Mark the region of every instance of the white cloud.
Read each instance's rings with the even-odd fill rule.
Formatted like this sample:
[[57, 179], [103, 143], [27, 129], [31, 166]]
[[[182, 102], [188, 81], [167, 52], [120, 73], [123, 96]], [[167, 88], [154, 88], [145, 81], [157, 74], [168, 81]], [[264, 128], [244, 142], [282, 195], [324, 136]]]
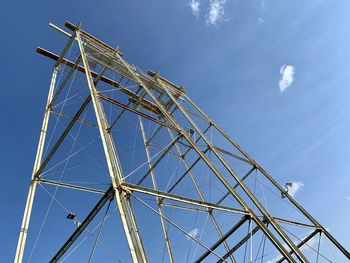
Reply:
[[258, 21], [259, 25], [262, 25], [265, 21], [262, 17], [258, 17]]
[[189, 240], [191, 239], [189, 236], [193, 237], [191, 238], [196, 238], [197, 237], [199, 233], [199, 229], [198, 228], [194, 228], [194, 229], [190, 231], [186, 234], [190, 235], [185, 237], [187, 238], [185, 239]]
[[283, 65], [280, 70], [281, 78], [279, 82], [279, 88], [281, 93], [285, 91], [286, 89], [292, 85], [294, 78], [295, 70], [294, 66], [290, 65]]
[[292, 196], [293, 198], [297, 192], [303, 188], [304, 184], [302, 182], [298, 181], [299, 182], [293, 182], [292, 181], [291, 186], [287, 186], [288, 188], [288, 194]]
[[200, 6], [200, 2], [197, 0], [190, 0], [189, 3], [189, 5], [191, 9], [193, 14], [197, 17], [199, 16]]
[[350, 201], [350, 196], [349, 197], [348, 195], [347, 200]]
[[265, 9], [265, 0], [261, 0], [260, 3], [263, 9], [264, 7]]
[[214, 25], [223, 18], [225, 9], [224, 7], [226, 2], [226, 0], [210, 0], [209, 7], [208, 15], [206, 20], [207, 24], [211, 24]]

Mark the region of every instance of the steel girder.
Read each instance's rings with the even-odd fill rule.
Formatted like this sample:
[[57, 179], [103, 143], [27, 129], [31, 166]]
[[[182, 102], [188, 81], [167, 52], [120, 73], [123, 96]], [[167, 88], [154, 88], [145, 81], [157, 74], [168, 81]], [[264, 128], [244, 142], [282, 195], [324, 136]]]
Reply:
[[[119, 50], [114, 48], [69, 22], [64, 25], [74, 32], [71, 34], [51, 24], [52, 27], [70, 38], [59, 56], [42, 48], [37, 48], [37, 52], [56, 61], [49, 92], [32, 178], [16, 253], [15, 262], [22, 262], [27, 232], [37, 183], [49, 184], [62, 187], [101, 194], [101, 190], [40, 178], [42, 172], [76, 122], [80, 122], [98, 128], [112, 184], [82, 223], [58, 251], [50, 262], [56, 262], [69, 248], [108, 200], [115, 197], [133, 262], [147, 262], [148, 260], [130, 197], [133, 196], [139, 200], [136, 193], [153, 196], [158, 204], [158, 212], [154, 210], [160, 217], [170, 262], [175, 262], [167, 228], [167, 223], [179, 228], [163, 215], [162, 207], [166, 200], [174, 201], [170, 205], [191, 209], [195, 207], [208, 213], [219, 236], [218, 240], [209, 247], [195, 238], [191, 238], [207, 250], [195, 262], [200, 262], [213, 253], [221, 263], [229, 258], [233, 262], [237, 262], [233, 254], [256, 233], [260, 230], [282, 256], [278, 262], [285, 260], [292, 262], [310, 262], [300, 248], [319, 233], [327, 237], [346, 258], [350, 259], [350, 253], [258, 164], [187, 96], [185, 90], [151, 70], [145, 75], [123, 59], [123, 55]], [[126, 111], [138, 115], [149, 169], [136, 184], [126, 183], [112, 133], [114, 125]], [[90, 93], [74, 116], [59, 113], [71, 120], [47, 156], [43, 157], [43, 149], [49, 117], [54, 103], [75, 71], [84, 73]], [[260, 172], [279, 192], [283, 193], [288, 200], [311, 224], [280, 218], [271, 215], [261, 202], [249, 188], [246, 181], [253, 171]], [[174, 146], [186, 169], [178, 179], [165, 191], [159, 190], [156, 183], [155, 169], [170, 152]], [[216, 203], [207, 202], [192, 172], [202, 161], [227, 191]], [[152, 160], [149, 147], [159, 132], [166, 128], [172, 140], [157, 160]], [[239, 214], [242, 218], [224, 234], [212, 212], [216, 210]], [[313, 232], [296, 245], [292, 238], [281, 228], [280, 223], [290, 224], [295, 226], [313, 228]], [[187, 197], [172, 193], [188, 176], [192, 180], [200, 200]], [[100, 92], [96, 87], [99, 81], [118, 89], [122, 93], [129, 97], [128, 103], [123, 103]], [[251, 232], [232, 245], [227, 240], [247, 221], [257, 224]], [[138, 85], [138, 89], [135, 93], [119, 82], [105, 76], [106, 70], [112, 70]], [[217, 131], [239, 154], [214, 144], [206, 133], [211, 129]], [[107, 121], [102, 101], [122, 109], [121, 113], [111, 125]], [[240, 177], [223, 155], [229, 156], [250, 166], [250, 170]], [[95, 126], [78, 118], [90, 102], [92, 102], [97, 123]], [[62, 83], [54, 93], [56, 75], [60, 65], [67, 65], [70, 69]], [[74, 43], [78, 43], [80, 54], [74, 63], [65, 57], [67, 51]], [[148, 139], [144, 128], [143, 119], [151, 122], [159, 126]], [[174, 111], [180, 114], [191, 128], [192, 132], [199, 135], [198, 139], [193, 138], [175, 116]], [[213, 153], [227, 173], [234, 179], [235, 184], [231, 184], [217, 164], [208, 157], [208, 153]], [[231, 197], [240, 204], [240, 209], [222, 205], [227, 197]], [[98, 73], [91, 70], [89, 65], [92, 61], [103, 66]], [[209, 124], [206, 129], [202, 129], [192, 117], [194, 116]], [[240, 189], [259, 211], [259, 215], [236, 189]], [[220, 257], [215, 250], [223, 244], [227, 253]], [[152, 188], [142, 186], [142, 183], [150, 176], [152, 180]], [[196, 154], [197, 158], [190, 165], [187, 159], [189, 154]], [[181, 101], [186, 101], [193, 109], [189, 109], [183, 106]], [[206, 146], [204, 150], [199, 147], [198, 141], [204, 142]], [[181, 150], [180, 145], [188, 147], [186, 151]], [[270, 226], [275, 232], [271, 231]]]

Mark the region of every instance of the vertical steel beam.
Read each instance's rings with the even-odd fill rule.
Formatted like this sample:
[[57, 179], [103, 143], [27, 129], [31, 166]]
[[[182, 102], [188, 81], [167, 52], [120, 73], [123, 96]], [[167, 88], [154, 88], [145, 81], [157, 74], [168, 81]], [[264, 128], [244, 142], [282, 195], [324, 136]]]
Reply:
[[17, 263], [22, 263], [23, 257], [26, 241], [27, 235], [31, 214], [37, 183], [35, 179], [35, 175], [40, 167], [42, 159], [45, 142], [50, 113], [50, 108], [49, 106], [51, 102], [53, 96], [54, 90], [57, 74], [58, 68], [54, 67], [50, 84], [49, 92], [41, 130], [37, 151], [30, 185], [28, 194], [24, 213], [20, 232], [14, 262]]
[[[134, 103], [133, 109], [143, 101], [146, 95], [150, 96], [156, 105], [152, 104], [158, 110], [149, 110], [165, 120], [164, 124], [155, 119], [147, 118], [161, 125], [147, 142], [142, 123], [142, 133], [150, 169], [147, 174], [151, 172], [154, 192], [157, 188], [154, 172], [154, 168], [163, 157], [153, 164], [150, 157], [149, 144], [151, 140], [163, 126], [168, 127], [168, 132], [172, 134], [169, 128], [179, 132], [180, 136], [176, 140], [172, 137], [173, 143], [168, 149], [175, 145], [181, 151], [177, 144], [181, 143], [178, 139], [183, 136], [189, 143], [189, 149], [180, 155], [187, 169], [184, 175], [169, 189], [170, 193], [188, 172], [202, 201], [205, 202], [204, 197], [191, 171], [194, 165], [200, 160], [204, 161], [228, 191], [217, 203], [221, 203], [227, 196], [231, 195], [244, 207], [247, 219], [254, 220], [257, 225], [254, 230], [233, 247], [219, 262], [227, 258], [256, 232], [261, 229], [282, 255], [280, 261], [296, 262], [295, 258], [290, 255], [295, 254], [301, 262], [308, 262], [299, 248], [303, 245], [317, 233], [322, 233], [350, 260], [350, 253], [296, 201], [260, 166], [234, 141], [218, 126], [195, 104], [183, 93], [183, 89], [177, 87], [157, 74], [148, 74], [154, 79], [151, 79], [123, 60], [120, 52], [116, 51], [112, 56], [111, 61], [115, 58], [122, 72], [126, 73], [129, 79], [138, 83], [142, 94], [138, 96], [125, 88], [120, 90], [132, 97], [127, 105], [120, 106], [124, 108], [121, 114], [127, 109], [142, 116], [140, 112], [133, 110], [130, 104]], [[75, 70], [85, 72], [91, 94], [78, 112], [77, 118], [87, 104], [92, 99], [108, 167], [112, 182], [111, 188], [115, 195], [122, 223], [129, 246], [133, 262], [148, 262], [130, 198], [131, 192], [123, 188], [124, 178], [119, 159], [110, 130], [100, 98], [105, 99], [97, 93], [96, 85], [100, 78], [113, 86], [120, 85], [103, 76], [106, 66], [98, 74], [90, 70], [88, 59], [89, 54], [85, 53], [84, 46], [87, 40], [105, 48], [110, 52], [112, 48], [80, 29], [80, 24], [76, 27], [69, 24], [69, 28], [75, 32], [71, 35], [58, 29], [70, 37], [60, 56], [55, 56], [57, 61], [54, 67], [45, 113], [28, 194], [16, 251], [15, 259], [16, 263], [22, 262], [24, 253], [27, 234], [37, 184], [41, 172], [75, 122], [74, 118], [47, 157], [43, 160], [43, 151], [51, 107], [53, 103]], [[254, 169], [258, 170], [280, 191], [284, 193], [287, 198], [306, 218], [310, 220], [317, 229], [299, 244], [294, 244], [277, 223], [283, 220], [270, 216], [266, 209], [246, 185], [244, 181]], [[192, 118], [192, 114], [210, 123], [207, 129], [212, 126], [242, 154], [246, 159], [230, 154], [234, 157], [251, 164], [253, 168], [241, 179], [235, 171], [220, 153], [225, 151], [213, 145], [205, 134]], [[173, 110], [180, 109], [184, 116], [200, 135], [197, 140], [187, 134], [186, 130], [172, 114], [169, 109], [175, 104]], [[75, 40], [78, 42], [85, 68], [79, 65], [79, 58], [75, 64], [63, 58]], [[206, 154], [211, 149], [221, 163], [237, 182], [235, 186], [230, 185], [217, 166]], [[56, 75], [61, 63], [69, 65], [72, 69], [54, 95]], [[162, 200], [167, 197], [161, 196], [156, 196], [159, 212], [154, 211], [161, 217], [163, 230], [169, 251], [172, 255], [166, 227], [163, 220], [168, 220], [163, 215], [161, 207]], [[240, 185], [249, 198], [265, 217], [260, 219], [236, 190]], [[218, 246], [226, 242], [227, 232], [224, 236], [210, 211], [210, 207], [206, 207], [221, 238], [213, 246]], [[189, 167], [184, 157], [192, 148], [200, 157]], [[193, 112], [182, 106], [177, 100], [181, 94], [197, 111]], [[196, 142], [201, 139], [208, 145], [203, 152]], [[270, 223], [279, 235], [273, 234], [265, 225]], [[215, 248], [211, 246], [206, 254], [214, 253]], [[160, 99], [164, 96], [168, 96], [169, 100], [165, 103]], [[174, 127], [166, 124], [167, 121], [174, 124]], [[160, 93], [160, 96], [155, 95], [154, 90]], [[283, 241], [289, 248], [282, 246]], [[170, 262], [173, 262], [173, 258], [170, 254]], [[278, 235], [284, 240], [278, 240]], [[168, 153], [165, 151], [164, 156]]]
[[97, 92], [91, 72], [88, 60], [84, 48], [84, 44], [81, 38], [80, 31], [76, 31], [77, 39], [85, 70], [87, 80], [89, 88], [99, 129], [104, 150], [111, 179], [113, 187], [114, 187], [117, 204], [125, 234], [127, 239], [131, 255], [133, 262], [147, 262], [146, 254], [144, 250], [139, 232], [136, 228], [135, 220], [132, 213], [130, 213], [130, 207], [126, 200], [127, 199], [126, 195], [123, 191], [119, 191], [119, 187], [123, 179], [123, 175], [120, 162], [116, 150], [113, 139], [110, 133], [108, 133], [108, 127], [109, 127], [102, 104], [97, 96]]
[[[214, 173], [217, 177], [223, 184], [232, 194], [244, 209], [250, 213], [254, 219], [254, 221], [258, 224], [274, 245], [275, 245], [282, 255], [286, 256], [291, 262], [296, 262], [294, 258], [289, 255], [286, 249], [271, 232], [260, 219], [249, 207], [245, 202], [241, 196], [234, 190], [228, 181], [224, 178], [220, 172], [215, 166], [209, 159], [186, 133], [173, 116], [165, 109], [163, 105], [145, 84], [134, 70], [133, 71], [118, 53], [117, 57], [121, 63], [130, 74], [133, 77], [134, 81], [142, 87], [152, 99], [167, 119], [175, 126], [182, 131], [182, 134], [195, 150], [197, 153]], [[177, 106], [179, 109], [179, 104], [172, 94], [161, 84], [164, 90]], [[206, 138], [201, 131], [200, 133], [204, 136], [203, 139]]]
[[[154, 190], [158, 190], [157, 185], [153, 168], [149, 148], [149, 144], [147, 142], [147, 140], [144, 128], [143, 122], [140, 116], [137, 118], [139, 119], [140, 127], [147, 158], [147, 160], [149, 167], [151, 175], [152, 182]], [[158, 205], [158, 211], [160, 215], [161, 223], [164, 236], [168, 252], [170, 262], [173, 263], [174, 259], [171, 247], [167, 229], [164, 218], [163, 217], [163, 211], [161, 205], [161, 201], [159, 197], [155, 197]], [[175, 138], [171, 138], [174, 140], [175, 142]]]
[[89, 104], [91, 100], [91, 96], [89, 95], [84, 101], [80, 108], [79, 109], [71, 120], [54, 145], [51, 149], [38, 168], [35, 175], [34, 176], [35, 178], [39, 178], [39, 176], [55, 153], [59, 148], [62, 143], [73, 127], [74, 125], [78, 120], [80, 116], [86, 108], [88, 104]]
[[77, 68], [80, 62], [81, 58], [80, 56], [79, 56], [74, 65], [67, 74], [67, 75], [60, 85], [57, 89], [57, 90], [53, 96], [53, 97], [49, 105], [50, 108], [52, 108], [54, 103], [59, 96], [62, 91], [71, 77], [72, 77], [74, 72]]
[[[185, 156], [178, 145], [177, 143], [175, 146], [179, 155], [183, 157], [181, 158], [180, 158], [185, 166], [187, 171], [189, 171], [188, 173], [193, 183], [200, 198], [202, 202], [206, 202], [206, 199], [205, 199], [203, 194], [192, 172], [189, 168], [190, 168], [185, 158]], [[223, 238], [223, 234], [221, 229], [217, 222], [217, 221], [212, 212], [212, 210], [208, 210], [209, 216], [220, 238]], [[226, 241], [227, 240], [223, 240], [225, 248], [228, 252], [230, 249]], [[233, 255], [231, 253], [230, 258], [232, 262], [236, 262], [236, 261]], [[170, 130], [169, 128], [168, 131], [172, 139], [173, 140], [174, 140], [174, 136]], [[210, 250], [215, 250], [215, 248]], [[210, 251], [207, 252], [210, 253]]]
[[251, 162], [252, 162], [257, 169], [281, 192], [283, 192], [287, 198], [305, 217], [317, 227], [322, 229], [322, 231], [329, 240], [350, 260], [350, 254], [329, 232], [326, 228], [325, 228], [309, 213], [291, 196], [287, 193], [285, 191], [270, 174], [265, 171], [250, 155], [246, 152], [220, 127], [209, 118], [189, 97], [185, 94], [184, 96], [190, 103], [193, 106], [206, 118], [207, 118], [210, 123], [212, 123], [216, 130], [221, 134], [243, 155]]
[[[203, 140], [228, 171], [235, 179], [250, 198], [264, 215], [267, 219], [273, 225], [275, 229], [280, 235], [288, 245], [290, 247], [296, 250], [296, 254], [302, 262], [308, 262], [304, 255], [303, 255], [288, 236], [283, 232], [279, 226], [255, 197], [241, 180], [239, 177], [217, 151], [212, 144], [199, 128], [183, 109], [179, 102], [177, 101], [168, 89], [161, 80], [156, 81], [161, 85], [168, 95], [174, 102], [178, 108], [193, 127], [196, 132], [200, 135]], [[295, 262], [295, 259], [289, 255], [285, 248], [270, 231], [260, 219], [249, 207], [245, 202], [241, 196], [237, 194], [237, 193], [226, 179], [222, 176], [220, 172], [211, 162], [207, 157], [208, 156], [203, 155], [198, 146], [194, 144], [192, 140], [185, 134], [184, 136], [191, 145], [196, 149], [199, 154], [208, 165], [222, 182], [225, 187], [234, 195], [241, 205], [250, 211], [255, 221], [261, 228], [269, 238], [282, 254], [288, 257], [291, 262]]]

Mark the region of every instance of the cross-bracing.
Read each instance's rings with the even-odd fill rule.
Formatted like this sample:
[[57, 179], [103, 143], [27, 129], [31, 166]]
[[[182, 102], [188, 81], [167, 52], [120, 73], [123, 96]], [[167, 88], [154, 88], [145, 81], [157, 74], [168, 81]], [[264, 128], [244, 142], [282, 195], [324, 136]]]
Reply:
[[[69, 32], [50, 24], [55, 29], [67, 37], [68, 41], [59, 56], [42, 48], [37, 48], [37, 52], [56, 61], [54, 65], [40, 137], [14, 262], [30, 261], [38, 258], [55, 262], [74, 261], [105, 261], [110, 256], [112, 261], [155, 262], [329, 262], [344, 262], [350, 259], [350, 253], [288, 193], [288, 189], [280, 185], [188, 97], [184, 88], [175, 84], [153, 71], [144, 72], [126, 61], [119, 49], [110, 46], [71, 23], [65, 22]], [[37, 189], [43, 190], [38, 193], [37, 202], [44, 212], [34, 215], [36, 225], [29, 228], [35, 196]]]

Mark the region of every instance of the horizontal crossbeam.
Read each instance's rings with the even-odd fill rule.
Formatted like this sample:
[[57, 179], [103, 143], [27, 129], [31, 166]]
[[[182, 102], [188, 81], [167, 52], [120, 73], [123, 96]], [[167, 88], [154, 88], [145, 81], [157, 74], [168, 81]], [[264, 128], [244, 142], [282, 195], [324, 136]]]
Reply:
[[240, 156], [228, 151], [216, 146], [214, 146], [215, 149], [220, 152], [226, 155], [230, 156], [234, 158], [242, 161], [251, 165], [253, 165], [255, 164], [250, 161], [242, 157], [240, 157]]
[[57, 181], [44, 179], [43, 178], [39, 178], [37, 181], [40, 183], [62, 187], [70, 189], [78, 190], [88, 192], [102, 194], [106, 193], [105, 192], [105, 191], [98, 189], [86, 187], [81, 186]]
[[[133, 92], [125, 87], [124, 88], [121, 84], [114, 80], [104, 76], [101, 76], [100, 81], [101, 81], [110, 85], [114, 87], [118, 88], [118, 90], [127, 95], [135, 99], [139, 98], [140, 97]], [[40, 54], [56, 61], [60, 58], [59, 57], [58, 55], [38, 46], [36, 50], [38, 54]], [[75, 63], [71, 61], [64, 58], [63, 58], [61, 62], [61, 63], [66, 65], [69, 67], [76, 67], [76, 69], [80, 72], [85, 73], [85, 69], [83, 66], [79, 65], [75, 65]], [[152, 111], [156, 114], [161, 114], [159, 108], [155, 105], [149, 101], [143, 98], [142, 103], [147, 106], [147, 109], [152, 109]], [[98, 77], [98, 73], [91, 71], [91, 75], [95, 78]]]
[[100, 93], [97, 93], [97, 96], [102, 99], [110, 103], [120, 107], [136, 114], [140, 116], [148, 119], [156, 123], [171, 129], [178, 132], [179, 133], [181, 133], [181, 131], [175, 127], [164, 122], [157, 120], [159, 119], [154, 118], [151, 116], [142, 112], [129, 107], [126, 105], [120, 102], [106, 96]]
[[206, 202], [201, 201], [185, 197], [169, 193], [144, 187], [127, 183], [122, 183], [121, 186], [122, 189], [127, 192], [137, 192], [149, 195], [156, 196], [160, 198], [168, 199], [193, 205], [204, 207], [210, 210], [214, 209], [239, 214], [245, 215], [249, 215], [249, 212], [247, 212], [243, 210], [227, 207], [218, 205], [212, 203]]

